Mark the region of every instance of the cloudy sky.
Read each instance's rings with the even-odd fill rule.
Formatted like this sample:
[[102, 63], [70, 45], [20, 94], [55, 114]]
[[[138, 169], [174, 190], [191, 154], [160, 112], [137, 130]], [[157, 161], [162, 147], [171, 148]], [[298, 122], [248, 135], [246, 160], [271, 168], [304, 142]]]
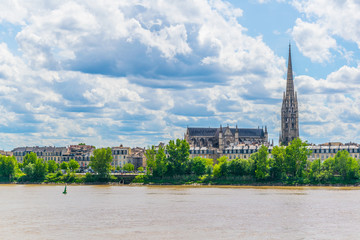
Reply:
[[359, 63], [360, 33], [360, 2], [356, 0], [234, 0], [230, 1], [212, 0], [123, 0], [88, 1], [78, 0], [1, 0], [0, 8], [0, 149], [10, 150], [17, 146], [49, 145], [64, 146], [81, 142], [98, 146], [147, 146], [183, 136], [186, 127], [217, 127], [221, 124], [249, 128], [267, 125], [270, 139], [278, 142], [282, 94], [285, 89], [286, 66], [289, 40], [292, 44], [293, 67], [300, 111], [300, 137], [313, 143], [320, 143], [328, 141], [360, 142], [360, 67]]

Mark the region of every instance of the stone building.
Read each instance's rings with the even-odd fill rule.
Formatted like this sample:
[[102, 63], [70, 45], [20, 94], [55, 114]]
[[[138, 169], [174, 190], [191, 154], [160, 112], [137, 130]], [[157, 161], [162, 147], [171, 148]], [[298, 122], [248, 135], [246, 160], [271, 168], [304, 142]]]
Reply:
[[203, 147], [220, 149], [221, 150], [231, 146], [235, 146], [239, 144], [247, 144], [252, 145], [256, 144], [265, 145], [269, 145], [268, 140], [268, 134], [266, 125], [265, 130], [262, 128], [238, 128], [237, 126], [234, 128], [226, 127], [222, 127], [221, 124], [219, 128], [187, 128], [184, 138], [188, 142], [191, 147], [197, 147], [201, 148]]
[[281, 133], [279, 137], [279, 144], [286, 146], [294, 139], [299, 137], [299, 130], [298, 111], [297, 92], [294, 91], [294, 87], [293, 74], [291, 56], [291, 45], [289, 45], [289, 51], [288, 64], [287, 75], [286, 92], [284, 92], [281, 113]]
[[62, 157], [62, 161], [68, 162], [69, 160], [73, 159], [77, 161], [80, 165], [80, 167], [81, 169], [86, 168], [88, 167], [91, 159], [91, 156], [93, 156], [93, 152], [95, 149], [95, 147], [90, 145], [86, 145], [80, 144], [78, 145], [71, 145], [65, 150], [67, 150], [66, 153], [64, 153]]
[[26, 154], [33, 152], [34, 154], [35, 152], [39, 159], [40, 158], [44, 159], [45, 161], [52, 160], [56, 161], [57, 163], [61, 163], [63, 159], [62, 159], [65, 153], [66, 155], [67, 151], [66, 147], [56, 147], [48, 146], [50, 147], [44, 146], [46, 147], [33, 146], [35, 147], [18, 147], [12, 150], [13, 155], [16, 159], [19, 162], [23, 162], [23, 160]]

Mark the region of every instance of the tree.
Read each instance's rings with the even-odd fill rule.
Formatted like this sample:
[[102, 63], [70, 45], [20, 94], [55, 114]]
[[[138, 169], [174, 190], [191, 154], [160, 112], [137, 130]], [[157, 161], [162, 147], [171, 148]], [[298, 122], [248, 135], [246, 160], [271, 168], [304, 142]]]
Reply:
[[26, 179], [30, 181], [35, 181], [35, 182], [39, 181], [43, 181], [47, 172], [47, 165], [45, 161], [43, 159], [37, 158], [34, 163], [29, 163], [25, 166], [24, 171], [24, 172], [26, 175]]
[[305, 165], [306, 167], [307, 157], [311, 154], [311, 150], [310, 150], [306, 148], [307, 144], [306, 142], [302, 142], [301, 139], [297, 138], [293, 140], [292, 140], [289, 146], [286, 147], [285, 152], [285, 162], [286, 170], [287, 174], [293, 177], [302, 177], [304, 173]]
[[196, 157], [191, 160], [191, 172], [196, 175], [199, 176], [204, 175], [206, 171], [206, 169], [207, 163], [205, 158], [197, 157]]
[[92, 153], [95, 155], [91, 157], [91, 159], [90, 164], [89, 164], [94, 171], [99, 174], [100, 177], [108, 177], [111, 170], [112, 154], [111, 148], [100, 148], [102, 149], [97, 149]]
[[247, 160], [243, 159], [235, 159], [231, 161], [229, 165], [229, 173], [232, 175], [237, 176], [241, 176], [248, 175], [249, 173], [250, 168], [249, 163]]
[[310, 171], [309, 175], [310, 179], [317, 181], [319, 181], [321, 178], [321, 161], [322, 160], [318, 159], [311, 162], [310, 167]]
[[152, 172], [155, 165], [156, 153], [155, 146], [151, 146], [153, 147], [149, 148], [145, 151], [146, 163], [147, 174], [151, 174], [149, 173]]
[[189, 149], [190, 149], [189, 145], [186, 140], [184, 140], [176, 139], [176, 141], [172, 140], [170, 140], [168, 146], [167, 144], [166, 149], [169, 155], [167, 159], [168, 164], [167, 165], [167, 171], [168, 175], [180, 175], [184, 174], [185, 170], [189, 157]]
[[269, 175], [270, 167], [269, 168], [268, 153], [268, 149], [266, 146], [262, 145], [257, 153], [255, 153], [255, 166], [256, 164], [255, 175], [256, 179], [261, 180], [262, 180], [266, 179]]
[[144, 169], [141, 165], [140, 167], [138, 167], [137, 171], [142, 172], [144, 171]]
[[283, 147], [275, 146], [272, 151], [272, 157], [270, 160], [270, 177], [273, 179], [282, 179], [286, 177], [286, 173], [285, 156], [285, 148]]
[[69, 168], [69, 164], [66, 162], [62, 162], [60, 165], [60, 169], [67, 171]]
[[2, 156], [1, 154], [0, 159], [0, 178], [6, 181], [12, 181], [15, 175], [15, 174], [17, 167], [17, 162], [15, 158], [16, 157]]
[[31, 152], [27, 154], [26, 154], [23, 161], [23, 167], [27, 166], [26, 165], [30, 163], [34, 164], [37, 158], [37, 157], [36, 153], [32, 152]]
[[81, 167], [80, 166], [80, 165], [76, 160], [72, 159], [70, 160], [68, 165], [70, 170], [73, 172], [74, 172]]
[[355, 159], [351, 157], [348, 151], [344, 150], [337, 152], [335, 156], [335, 170], [344, 180], [348, 180], [358, 178], [359, 176], [359, 165]]
[[165, 151], [163, 147], [161, 146], [159, 146], [159, 148], [155, 156], [155, 161], [153, 167], [153, 176], [158, 177], [163, 177], [167, 171], [167, 165]]
[[123, 167], [123, 170], [127, 171], [131, 172], [129, 171], [134, 171], [134, 165], [130, 163], [126, 163]]
[[217, 165], [216, 163], [214, 167], [213, 173], [215, 177], [224, 177], [228, 175], [228, 160], [226, 156], [223, 156], [216, 160], [218, 161]]
[[59, 166], [55, 161], [56, 160], [50, 160], [47, 162], [48, 166], [48, 172], [53, 173], [54, 173], [58, 170]]

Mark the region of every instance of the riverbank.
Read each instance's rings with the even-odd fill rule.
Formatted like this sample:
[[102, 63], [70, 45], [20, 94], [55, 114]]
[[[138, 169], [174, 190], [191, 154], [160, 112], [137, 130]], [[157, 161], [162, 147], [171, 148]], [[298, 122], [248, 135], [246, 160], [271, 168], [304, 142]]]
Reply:
[[260, 181], [251, 176], [245, 176], [215, 177], [211, 175], [196, 176], [194, 175], [184, 175], [169, 177], [164, 177], [160, 178], [147, 175], [130, 176], [123, 175], [116, 177], [112, 176], [100, 179], [95, 175], [79, 175], [71, 173], [69, 174], [56, 177], [52, 174], [47, 175], [43, 181], [19, 181], [15, 180], [14, 182], [0, 182], [2, 184], [38, 184], [61, 185], [67, 184], [82, 185], [130, 185], [135, 186], [139, 185], [156, 186], [217, 186], [238, 186], [269, 187], [281, 187], [279, 186], [288, 187], [298, 186], [309, 187], [360, 187], [360, 179], [345, 180], [339, 177], [335, 177], [330, 180], [321, 182], [317, 181], [311, 181], [307, 178], [287, 178], [283, 180], [264, 180]]

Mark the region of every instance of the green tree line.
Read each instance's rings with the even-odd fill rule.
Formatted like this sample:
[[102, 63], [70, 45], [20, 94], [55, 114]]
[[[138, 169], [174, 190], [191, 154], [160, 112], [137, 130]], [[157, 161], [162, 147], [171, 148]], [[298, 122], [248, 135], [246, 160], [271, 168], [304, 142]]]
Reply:
[[164, 179], [171, 180], [171, 178], [177, 179], [181, 177], [195, 176], [200, 182], [205, 179], [215, 181], [225, 179], [244, 179], [248, 182], [281, 182], [287, 184], [306, 184], [329, 183], [341, 183], [356, 182], [359, 178], [359, 172], [360, 166], [359, 161], [351, 157], [349, 153], [345, 150], [338, 152], [334, 158], [330, 158], [322, 162], [319, 160], [312, 161], [307, 160], [312, 151], [307, 148], [307, 143], [295, 138], [288, 146], [276, 146], [272, 149], [271, 156], [266, 146], [262, 146], [247, 159], [236, 159], [230, 160], [225, 156], [220, 157], [215, 163], [213, 160], [199, 157], [190, 158], [189, 145], [185, 140], [178, 139], [170, 142], [164, 147], [160, 146], [157, 150], [154, 145], [146, 150], [148, 180]]

